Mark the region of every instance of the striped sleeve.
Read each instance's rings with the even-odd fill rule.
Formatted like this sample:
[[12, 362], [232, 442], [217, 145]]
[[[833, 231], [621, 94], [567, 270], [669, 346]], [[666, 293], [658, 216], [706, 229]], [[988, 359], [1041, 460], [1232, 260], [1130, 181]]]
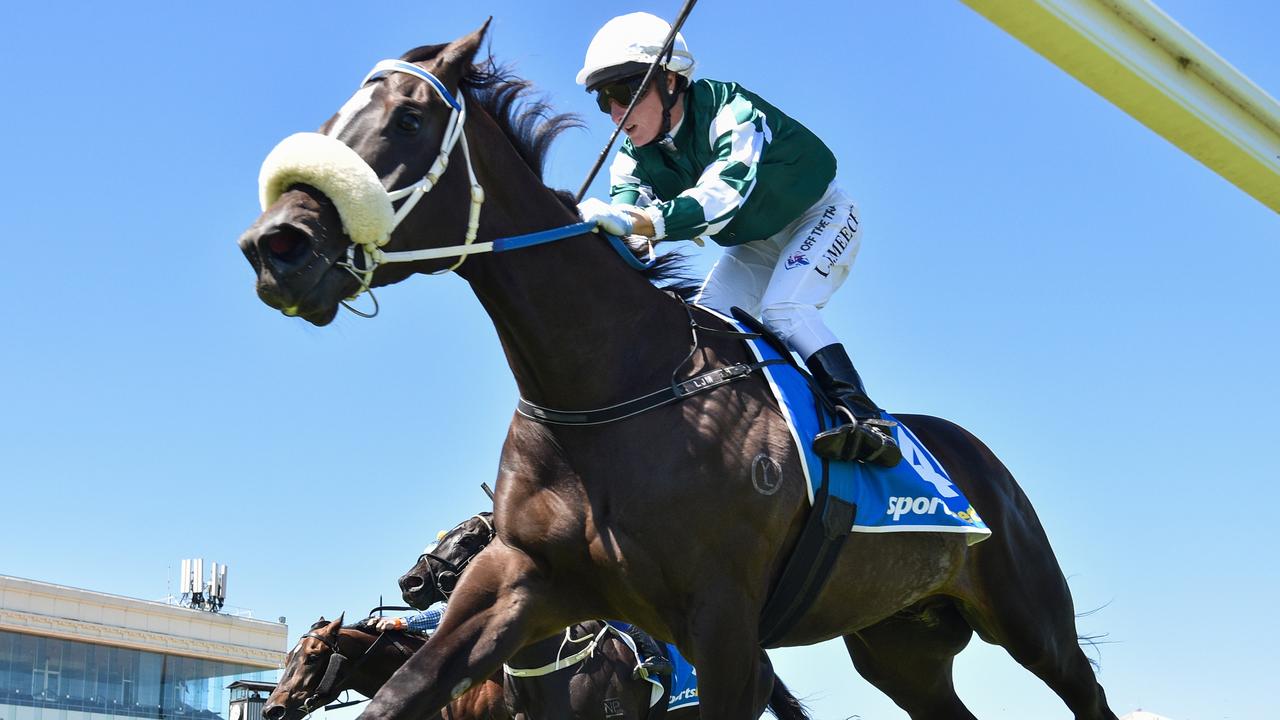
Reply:
[[624, 144], [617, 153], [610, 167], [610, 195], [612, 204], [626, 204], [645, 207], [656, 203], [656, 196], [651, 186], [642, 177], [638, 168], [636, 159], [628, 151], [628, 146]]
[[662, 220], [653, 224], [666, 231], [655, 239], [689, 239], [703, 235], [715, 235], [732, 220], [755, 186], [759, 161], [772, 136], [766, 117], [743, 95], [735, 95], [718, 112], [709, 130], [711, 147], [716, 159], [703, 170], [696, 184], [670, 201], [657, 205], [650, 213], [651, 219], [660, 211]]

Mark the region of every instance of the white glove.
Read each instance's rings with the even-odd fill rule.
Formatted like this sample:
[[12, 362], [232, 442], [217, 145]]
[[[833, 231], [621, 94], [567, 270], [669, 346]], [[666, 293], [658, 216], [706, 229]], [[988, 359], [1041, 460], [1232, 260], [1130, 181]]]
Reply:
[[612, 205], [596, 198], [588, 198], [577, 206], [584, 222], [593, 223], [600, 229], [610, 234], [618, 236], [626, 236], [631, 234], [633, 227], [633, 222], [626, 210], [635, 210], [634, 206], [626, 205]]

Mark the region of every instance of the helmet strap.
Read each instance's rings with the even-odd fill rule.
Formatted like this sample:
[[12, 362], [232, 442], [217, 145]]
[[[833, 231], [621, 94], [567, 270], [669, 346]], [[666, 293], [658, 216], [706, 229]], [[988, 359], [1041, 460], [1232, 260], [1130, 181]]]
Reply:
[[672, 94], [668, 89], [667, 76], [665, 70], [662, 75], [657, 81], [657, 91], [663, 108], [661, 125], [655, 141], [660, 148], [669, 154], [674, 155], [678, 150], [670, 133], [671, 125], [671, 110], [681, 90], [681, 79], [677, 80], [676, 94]]

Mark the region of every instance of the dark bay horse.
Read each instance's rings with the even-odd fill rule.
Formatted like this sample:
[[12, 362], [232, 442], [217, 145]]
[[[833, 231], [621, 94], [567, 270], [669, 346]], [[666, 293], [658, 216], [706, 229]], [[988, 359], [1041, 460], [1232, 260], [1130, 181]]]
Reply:
[[[516, 414], [498, 462], [495, 513], [501, 532], [474, 561], [452, 595], [450, 612], [431, 642], [433, 652], [416, 654], [383, 688], [364, 711], [365, 720], [415, 720], [429, 715], [491, 674], [518, 649], [580, 620], [603, 617], [628, 620], [677, 645], [699, 669], [701, 714], [711, 720], [757, 717], [766, 700], [767, 658], [758, 653], [760, 613], [805, 521], [808, 501], [798, 456], [775, 400], [759, 375], [614, 423], [591, 426], [550, 426]], [[574, 209], [540, 181], [541, 156], [565, 119], [519, 101], [528, 84], [474, 58], [488, 25], [462, 39], [410, 51], [392, 71], [376, 74], [317, 135], [344, 179], [355, 178], [351, 158], [376, 185], [411, 189], [394, 223], [387, 195], [345, 196], [363, 182], [329, 182], [327, 169], [292, 175], [264, 167], [264, 212], [239, 241], [256, 274], [258, 295], [266, 304], [321, 326], [331, 321], [343, 299], [363, 289], [451, 268], [468, 283], [493, 322], [522, 398], [534, 404], [565, 410], [608, 407], [668, 386], [691, 346], [687, 307], [630, 268], [608, 243], [592, 233], [510, 252], [449, 257], [388, 255], [392, 252], [482, 243], [578, 222]], [[1115, 719], [1078, 641], [1069, 589], [1030, 502], [995, 455], [978, 439], [949, 421], [922, 415], [897, 415], [934, 454], [994, 532], [991, 538], [970, 548], [961, 536], [941, 533], [853, 534], [816, 601], [776, 645], [793, 647], [842, 636], [857, 670], [916, 719], [973, 718], [952, 688], [952, 660], [974, 634], [1002, 647], [1058, 694], [1078, 719]], [[685, 377], [750, 359], [740, 340], [705, 336], [681, 374]], [[763, 454], [781, 467], [781, 487], [767, 496], [752, 488], [752, 461]], [[695, 308], [698, 323], [715, 326], [719, 320]], [[408, 360], [387, 372], [412, 373], [416, 363]], [[446, 173], [437, 156], [453, 161]]]
[[[571, 674], [566, 673], [559, 677], [523, 678], [507, 675], [506, 682], [509, 704], [519, 716], [522, 706], [530, 709], [526, 715], [536, 718], [570, 717], [568, 702], [576, 708], [571, 717], [596, 717], [609, 693], [624, 700], [617, 709], [624, 714], [607, 717], [637, 717], [652, 720], [696, 720], [699, 716], [698, 708], [692, 705], [668, 711], [668, 697], [664, 698], [649, 712], [648, 682], [631, 679], [634, 658], [623, 640], [609, 636], [611, 644], [601, 643], [610, 656], [605, 663], [585, 664], [574, 674], [587, 674], [575, 683]], [[448, 599], [466, 568], [497, 537], [491, 513], [479, 513], [464, 521], [440, 537], [436, 546], [420, 556], [414, 566], [399, 579], [403, 599], [409, 605], [420, 610]], [[778, 720], [807, 720], [808, 715], [800, 701], [792, 695], [779, 678], [766, 677], [761, 680], [772, 684], [768, 706]], [[562, 656], [560, 633], [521, 650], [507, 662], [518, 668], [540, 667]], [[595, 621], [572, 626], [567, 634], [574, 637], [588, 637], [602, 630], [602, 623]], [[596, 715], [582, 710], [595, 710]]]
[[[398, 632], [380, 633], [362, 623], [344, 628], [342, 616], [331, 622], [321, 617], [301, 639], [287, 657], [280, 681], [263, 705], [262, 720], [299, 720], [334, 700], [344, 691], [353, 690], [371, 698], [425, 641], [421, 636]], [[434, 717], [443, 720], [509, 720], [501, 677], [496, 675], [455, 699]], [[339, 654], [348, 659], [330, 671], [331, 659]]]

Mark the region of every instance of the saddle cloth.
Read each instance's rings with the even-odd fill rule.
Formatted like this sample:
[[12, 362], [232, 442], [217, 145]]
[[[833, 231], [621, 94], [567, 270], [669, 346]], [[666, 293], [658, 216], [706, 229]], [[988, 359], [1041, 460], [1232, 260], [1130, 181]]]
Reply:
[[[970, 545], [985, 539], [991, 532], [942, 466], [917, 437], [900, 421], [892, 430], [904, 458], [893, 469], [854, 462], [827, 462], [812, 451], [812, 438], [823, 429], [832, 427], [834, 420], [814, 395], [810, 385], [797, 369], [788, 362], [764, 367], [762, 371], [780, 406], [800, 455], [811, 504], [826, 472], [829, 484], [829, 494], [857, 505], [852, 531], [868, 533], [901, 532], [945, 532], [966, 534]], [[768, 470], [758, 458], [753, 468], [753, 481], [758, 491], [768, 493], [776, 490], [781, 474], [775, 470], [771, 485]], [[779, 359], [779, 353], [763, 338], [745, 340], [757, 360]], [[742, 332], [751, 332], [737, 321], [704, 307]]]
[[[656, 705], [665, 694], [668, 698], [668, 710], [694, 706], [699, 704], [696, 670], [674, 645], [660, 642], [664, 648], [667, 656], [674, 668], [669, 687], [663, 685], [658, 678], [650, 677], [646, 679], [652, 686], [650, 706]], [[612, 620], [607, 623], [616, 630], [615, 634], [631, 649], [639, 665], [640, 659], [633, 639], [627, 634], [626, 629], [629, 625], [621, 621]]]

